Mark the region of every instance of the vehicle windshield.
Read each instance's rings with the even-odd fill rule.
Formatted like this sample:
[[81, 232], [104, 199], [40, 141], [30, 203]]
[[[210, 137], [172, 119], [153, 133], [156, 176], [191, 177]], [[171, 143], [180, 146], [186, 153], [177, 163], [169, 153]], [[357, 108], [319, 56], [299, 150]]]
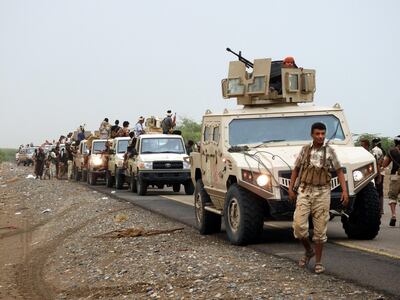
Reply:
[[322, 122], [327, 126], [326, 139], [338, 140], [343, 141], [345, 138], [339, 119], [333, 115], [316, 115], [314, 116], [304, 116], [284, 117], [268, 118], [246, 119], [236, 119], [232, 121], [229, 126], [229, 144], [232, 146], [237, 145], [258, 144], [281, 141], [305, 141], [310, 140], [310, 130], [313, 123], [318, 122]]
[[96, 141], [98, 142], [93, 142], [92, 152], [93, 154], [97, 154], [101, 153], [106, 150], [106, 141]]
[[181, 138], [145, 138], [141, 140], [141, 153], [143, 154], [154, 153], [170, 153], [183, 154], [185, 153], [184, 146]]
[[129, 142], [129, 140], [121, 140], [119, 141], [118, 142], [118, 147], [117, 149], [118, 153], [125, 153], [127, 149]]

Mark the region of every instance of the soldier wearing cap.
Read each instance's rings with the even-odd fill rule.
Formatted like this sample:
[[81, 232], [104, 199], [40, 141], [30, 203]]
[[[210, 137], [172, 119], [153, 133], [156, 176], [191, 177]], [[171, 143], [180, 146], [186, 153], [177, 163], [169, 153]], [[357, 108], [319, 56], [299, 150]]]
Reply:
[[[342, 194], [341, 199], [343, 206], [347, 206], [348, 202], [348, 197], [347, 188], [342, 168], [338, 160], [334, 149], [327, 144], [324, 144], [326, 132], [326, 127], [323, 123], [317, 122], [312, 125], [311, 129], [312, 143], [303, 147], [295, 163], [295, 167], [292, 172], [289, 190], [289, 198], [294, 201], [297, 198], [293, 221], [294, 236], [301, 241], [305, 249], [305, 255], [299, 260], [299, 266], [303, 267], [307, 266], [312, 257], [316, 255], [315, 273], [322, 273], [325, 269], [321, 262], [323, 245], [327, 240], [327, 224], [330, 218], [329, 212], [330, 208], [331, 190], [331, 169], [335, 169], [342, 189]], [[308, 224], [310, 215], [311, 215], [314, 228], [313, 240], [316, 247], [314, 251], [309, 239], [309, 228]], [[298, 195], [295, 193], [298, 187]]]
[[400, 188], [400, 134], [394, 138], [395, 146], [389, 149], [387, 154], [384, 159], [382, 169], [386, 168], [392, 162], [392, 168], [390, 174], [390, 182], [388, 195], [389, 199], [389, 204], [391, 211], [392, 216], [389, 225], [394, 227], [396, 224], [396, 205], [399, 200]]
[[146, 119], [142, 116], [140, 116], [140, 117], [134, 128], [135, 136], [136, 138], [142, 134], [146, 133], [145, 132], [145, 130], [143, 124], [145, 120]]
[[163, 120], [161, 124], [162, 130], [163, 130], [163, 134], [167, 134], [171, 133], [172, 129], [174, 128], [176, 124], [175, 125], [175, 120], [173, 119], [173, 115], [171, 110], [168, 110], [167, 113], [166, 117]]
[[282, 68], [298, 68], [293, 57], [289, 56], [287, 57], [285, 57], [282, 63]]

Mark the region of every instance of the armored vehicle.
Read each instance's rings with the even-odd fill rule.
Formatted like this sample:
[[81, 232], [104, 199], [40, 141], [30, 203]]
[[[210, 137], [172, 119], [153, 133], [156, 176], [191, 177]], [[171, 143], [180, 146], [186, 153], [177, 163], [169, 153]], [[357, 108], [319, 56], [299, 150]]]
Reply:
[[87, 162], [87, 182], [91, 185], [96, 185], [98, 178], [105, 178], [106, 173], [108, 166], [108, 157], [109, 153], [107, 147], [108, 139], [95, 139], [89, 144], [90, 150]]
[[114, 183], [117, 189], [121, 189], [123, 187], [124, 179], [124, 169], [125, 171], [124, 162], [124, 155], [127, 149], [130, 139], [129, 137], [118, 137], [112, 140], [112, 144], [109, 151], [108, 163], [108, 167], [106, 171], [106, 183], [107, 187], [113, 187]]
[[186, 194], [191, 195], [194, 191], [194, 187], [191, 180], [190, 171], [189, 157], [186, 153], [185, 145], [183, 139], [180, 135], [168, 134], [146, 134], [140, 135], [137, 139], [133, 155], [128, 161], [128, 166], [125, 172], [125, 178], [129, 184], [131, 192], [136, 192], [140, 195], [145, 195], [147, 191], [148, 186], [152, 185], [162, 189], [165, 185], [172, 186], [174, 192], [179, 192], [183, 183]]
[[294, 67], [288, 68], [283, 67], [282, 62], [269, 59], [257, 59], [252, 63], [242, 57], [239, 52], [239, 61], [230, 61], [228, 77], [222, 81], [223, 98], [235, 97], [242, 108], [215, 113], [208, 110], [203, 117], [202, 134], [200, 153], [191, 153], [191, 175], [196, 187], [194, 199], [196, 222], [201, 234], [210, 234], [220, 231], [223, 218], [228, 237], [232, 244], [241, 245], [255, 241], [263, 229], [264, 222], [270, 220], [292, 220], [295, 204], [288, 198], [288, 190], [292, 168], [302, 147], [311, 142], [310, 131], [311, 125], [316, 122], [323, 122], [327, 128], [327, 142], [334, 148], [343, 167], [351, 203], [345, 209], [340, 202], [341, 188], [335, 171], [331, 169], [331, 217], [340, 216], [346, 233], [349, 238], [364, 239], [372, 239], [378, 234], [380, 223], [380, 214], [377, 193], [372, 182], [377, 173], [375, 158], [365, 149], [355, 146], [342, 108], [337, 103], [331, 107], [319, 107], [311, 105], [315, 91], [315, 70]]
[[87, 146], [87, 140], [84, 140], [79, 143], [78, 148], [74, 156], [73, 163], [73, 178], [77, 181], [87, 181], [87, 164], [88, 160], [89, 150]]

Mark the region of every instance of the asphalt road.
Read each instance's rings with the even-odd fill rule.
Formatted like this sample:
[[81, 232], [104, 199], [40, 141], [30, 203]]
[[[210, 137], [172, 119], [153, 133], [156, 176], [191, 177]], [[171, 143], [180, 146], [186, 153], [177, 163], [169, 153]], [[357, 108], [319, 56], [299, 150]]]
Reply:
[[[373, 241], [356, 241], [347, 239], [338, 218], [330, 222], [328, 232], [329, 241], [326, 245], [323, 260], [327, 269], [327, 273], [346, 280], [354, 282], [362, 286], [367, 286], [391, 295], [400, 298], [400, 286], [398, 277], [400, 273], [400, 227], [392, 228], [388, 226], [389, 214], [387, 211], [383, 218], [379, 235]], [[117, 199], [130, 202], [136, 205], [193, 227], [195, 226], [195, 221], [193, 203], [193, 196], [188, 196], [167, 190], [150, 190], [146, 196], [139, 196], [126, 190], [109, 189], [100, 185], [91, 188]], [[303, 253], [302, 248], [293, 237], [290, 222], [267, 222], [264, 227], [264, 233], [259, 243], [247, 246], [259, 251], [297, 261]], [[216, 236], [229, 243], [223, 231]]]

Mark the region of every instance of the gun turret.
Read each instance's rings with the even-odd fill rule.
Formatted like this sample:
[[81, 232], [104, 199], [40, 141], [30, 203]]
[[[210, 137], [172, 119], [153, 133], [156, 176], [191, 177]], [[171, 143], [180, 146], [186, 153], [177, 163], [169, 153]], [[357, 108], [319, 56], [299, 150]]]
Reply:
[[241, 51], [240, 50], [238, 54], [233, 51], [229, 48], [226, 48], [226, 52], [227, 51], [233, 54], [238, 57], [238, 60], [242, 62], [246, 65], [247, 68], [253, 68], [253, 63], [252, 63], [241, 55]]
[[[312, 102], [315, 91], [315, 70], [299, 68], [294, 64], [290, 67], [284, 66], [282, 61], [273, 61], [269, 58], [255, 59], [253, 63], [242, 56], [240, 50], [237, 54], [229, 48], [225, 49], [238, 57], [238, 61], [231, 61], [229, 67], [228, 78], [222, 80], [222, 89], [223, 97], [226, 99], [235, 97], [240, 105], [264, 105], [280, 103]], [[252, 70], [245, 69], [250, 67]]]

